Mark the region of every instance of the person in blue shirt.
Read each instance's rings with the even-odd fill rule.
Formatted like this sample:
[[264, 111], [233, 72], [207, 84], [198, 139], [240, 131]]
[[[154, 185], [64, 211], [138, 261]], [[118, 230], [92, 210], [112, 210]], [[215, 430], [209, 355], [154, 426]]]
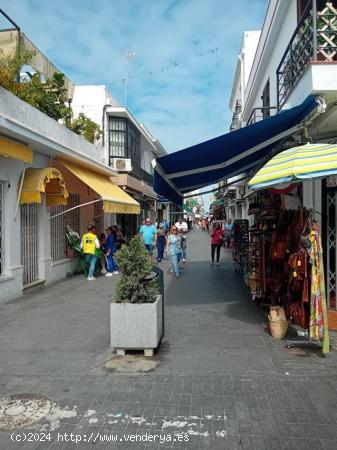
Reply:
[[108, 227], [106, 231], [107, 231], [107, 235], [105, 243], [105, 249], [107, 261], [107, 270], [108, 270], [105, 276], [110, 277], [118, 274], [117, 266], [115, 262], [113, 257], [115, 252], [116, 252], [116, 236], [113, 227]]
[[150, 218], [146, 218], [145, 220], [145, 224], [141, 226], [139, 232], [143, 240], [145, 247], [149, 254], [150, 255], [152, 256], [155, 245], [156, 247], [157, 239], [157, 228], [152, 223]]

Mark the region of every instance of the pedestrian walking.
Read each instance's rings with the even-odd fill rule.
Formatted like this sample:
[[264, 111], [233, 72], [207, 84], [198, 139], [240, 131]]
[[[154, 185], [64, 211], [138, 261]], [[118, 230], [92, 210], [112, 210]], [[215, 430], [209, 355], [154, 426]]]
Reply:
[[226, 246], [227, 248], [231, 248], [232, 239], [233, 231], [233, 225], [230, 218], [229, 218], [225, 224], [225, 240]]
[[[179, 217], [179, 221], [175, 223], [175, 226], [181, 236], [181, 248], [182, 262], [185, 263], [186, 261], [186, 251], [187, 247], [186, 234], [189, 231], [187, 223], [184, 221], [182, 217]], [[179, 256], [179, 260], [180, 262], [180, 258]]]
[[99, 249], [100, 247], [99, 241], [97, 237], [97, 231], [95, 226], [89, 226], [87, 232], [82, 237], [80, 246], [83, 250], [83, 252], [86, 256], [87, 264], [89, 264], [88, 280], [91, 281], [95, 280], [94, 274], [96, 266], [97, 258], [96, 253], [96, 249]]
[[140, 226], [140, 234], [143, 240], [146, 249], [149, 255], [152, 256], [153, 254], [154, 247], [156, 246], [157, 240], [157, 229], [152, 223], [150, 218], [146, 218], [145, 221], [145, 225]]
[[176, 226], [173, 226], [167, 240], [166, 248], [166, 252], [170, 259], [171, 265], [170, 272], [178, 278], [180, 277], [179, 262], [178, 258], [181, 253], [181, 237], [178, 233], [178, 230]]
[[110, 277], [119, 273], [114, 259], [114, 255], [117, 249], [116, 246], [117, 242], [117, 238], [116, 233], [113, 227], [108, 227], [106, 231], [107, 232], [107, 236], [105, 244], [106, 257], [107, 261], [107, 272], [105, 276]]
[[157, 262], [161, 262], [163, 258], [165, 248], [166, 244], [166, 232], [162, 224], [159, 224], [157, 231]]
[[215, 221], [213, 228], [211, 232], [211, 265], [215, 264], [214, 263], [215, 252], [216, 254], [216, 265], [218, 266], [219, 264], [221, 247], [223, 243], [224, 237], [224, 233], [219, 223]]

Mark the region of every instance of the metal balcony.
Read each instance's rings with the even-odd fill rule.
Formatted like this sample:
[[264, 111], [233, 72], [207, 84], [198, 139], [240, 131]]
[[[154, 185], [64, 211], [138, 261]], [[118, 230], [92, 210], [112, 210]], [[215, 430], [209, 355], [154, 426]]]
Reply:
[[247, 126], [253, 124], [266, 118], [272, 115], [270, 111], [275, 111], [275, 113], [277, 109], [274, 105], [273, 107], [262, 107], [254, 108], [251, 113], [247, 122]]
[[150, 186], [154, 185], [153, 184], [153, 175], [147, 172], [143, 169], [137, 164], [133, 162], [132, 163], [132, 170], [130, 174], [132, 176], [138, 179], [139, 180], [143, 181]]
[[282, 108], [297, 84], [304, 74], [307, 68], [311, 62], [316, 62], [329, 63], [337, 61], [337, 11], [332, 3], [316, 0], [309, 0], [295, 31], [289, 43], [277, 69], [277, 104], [278, 110]]

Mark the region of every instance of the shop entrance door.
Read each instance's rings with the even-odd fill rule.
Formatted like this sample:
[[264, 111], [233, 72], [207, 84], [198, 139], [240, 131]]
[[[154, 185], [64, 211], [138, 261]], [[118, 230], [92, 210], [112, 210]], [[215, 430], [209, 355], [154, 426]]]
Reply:
[[326, 221], [326, 241], [327, 245], [326, 254], [326, 270], [327, 278], [326, 282], [327, 286], [327, 305], [329, 309], [337, 310], [336, 299], [336, 290], [337, 275], [336, 271], [337, 253], [337, 243], [336, 239], [337, 227], [337, 190], [327, 190], [326, 201], [327, 216]]
[[38, 280], [39, 276], [39, 253], [38, 238], [39, 234], [38, 223], [38, 204], [31, 204], [29, 205], [25, 204], [20, 206], [21, 214], [21, 263], [23, 266], [23, 285], [26, 286]]

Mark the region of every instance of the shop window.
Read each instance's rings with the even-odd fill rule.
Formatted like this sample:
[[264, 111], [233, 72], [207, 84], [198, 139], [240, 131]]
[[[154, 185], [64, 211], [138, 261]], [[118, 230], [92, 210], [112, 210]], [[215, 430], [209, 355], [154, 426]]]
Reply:
[[[65, 234], [66, 226], [70, 226], [75, 231], [79, 233], [80, 213], [79, 207], [74, 210], [51, 219], [51, 254], [53, 261], [57, 261], [67, 257], [67, 243]], [[80, 204], [80, 196], [77, 194], [70, 194], [67, 205], [55, 205], [50, 207], [50, 216], [53, 216]]]
[[3, 184], [4, 183], [0, 182], [0, 277], [3, 273], [4, 269], [4, 264], [3, 245], [3, 212], [4, 208], [3, 201]]

